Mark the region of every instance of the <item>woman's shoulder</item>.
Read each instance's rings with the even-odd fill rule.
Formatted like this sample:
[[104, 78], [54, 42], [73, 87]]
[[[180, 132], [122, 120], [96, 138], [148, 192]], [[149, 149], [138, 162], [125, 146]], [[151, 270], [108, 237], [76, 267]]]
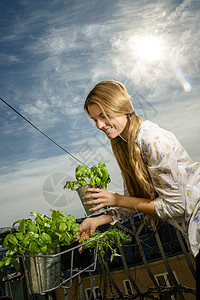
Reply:
[[153, 121], [148, 120], [144, 120], [141, 125], [139, 129], [139, 131], [142, 130], [147, 130], [147, 131], [151, 129], [152, 128], [160, 128], [158, 124], [151, 122]]
[[157, 142], [161, 143], [161, 142], [169, 144], [177, 144], [177, 140], [174, 134], [171, 132], [159, 126], [159, 125], [148, 120], [145, 120], [141, 125], [138, 130], [136, 140], [136, 142], [138, 145], [143, 144], [149, 145], [154, 143]]
[[166, 129], [165, 129], [161, 127], [156, 123], [154, 123], [148, 120], [145, 120], [141, 125], [138, 130], [137, 135], [138, 136], [142, 136], [146, 135], [149, 136], [154, 135], [152, 136], [157, 136], [158, 134], [170, 136], [174, 136], [174, 134]]
[[144, 138], [147, 139], [152, 137], [152, 135], [158, 134], [161, 129], [158, 124], [152, 122], [148, 120], [145, 120], [141, 125], [138, 130], [137, 135], [137, 139], [135, 140], [139, 141], [139, 140]]

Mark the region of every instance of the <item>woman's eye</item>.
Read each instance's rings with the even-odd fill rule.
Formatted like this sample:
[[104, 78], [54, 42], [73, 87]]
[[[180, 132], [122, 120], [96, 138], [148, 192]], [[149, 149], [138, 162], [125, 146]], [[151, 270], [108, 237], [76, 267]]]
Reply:
[[108, 118], [109, 120], [110, 117], [107, 113], [107, 116], [102, 116], [103, 119], [107, 119]]

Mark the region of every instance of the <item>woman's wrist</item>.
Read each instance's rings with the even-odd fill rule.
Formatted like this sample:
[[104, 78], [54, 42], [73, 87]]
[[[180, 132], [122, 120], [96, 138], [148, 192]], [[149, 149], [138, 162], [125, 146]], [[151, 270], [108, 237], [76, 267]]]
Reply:
[[115, 207], [123, 207], [123, 201], [121, 201], [123, 196], [117, 193], [115, 193], [115, 204], [116, 202]]
[[107, 224], [111, 223], [113, 220], [113, 214], [110, 210], [110, 212], [103, 213], [100, 215], [92, 217], [92, 216], [89, 218], [93, 218], [95, 219], [96, 227]]

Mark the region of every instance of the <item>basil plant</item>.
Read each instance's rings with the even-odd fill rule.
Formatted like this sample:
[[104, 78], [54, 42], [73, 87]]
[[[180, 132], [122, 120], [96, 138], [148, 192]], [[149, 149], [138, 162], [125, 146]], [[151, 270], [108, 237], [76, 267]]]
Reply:
[[75, 176], [76, 180], [72, 181], [67, 181], [65, 185], [64, 184], [64, 189], [70, 189], [74, 191], [76, 189], [85, 185], [89, 184], [93, 187], [97, 187], [106, 189], [111, 180], [105, 163], [99, 161], [98, 165], [95, 165], [90, 168], [92, 169], [90, 169], [84, 165], [79, 165], [75, 170]]
[[38, 213], [31, 212], [29, 216], [34, 217], [34, 221], [31, 218], [18, 220], [12, 225], [19, 224], [17, 231], [13, 233], [9, 233], [4, 239], [3, 244], [5, 248], [8, 248], [6, 255], [0, 262], [0, 267], [12, 265], [17, 269], [19, 269], [19, 264], [17, 259], [16, 259], [18, 255], [28, 254], [35, 255], [39, 252], [43, 254], [47, 253], [51, 253], [55, 247], [60, 246], [69, 245], [73, 240], [77, 239], [76, 234], [79, 230], [80, 226], [76, 221], [75, 217], [71, 215], [66, 216], [66, 212], [57, 211], [50, 209], [51, 213], [51, 217]]

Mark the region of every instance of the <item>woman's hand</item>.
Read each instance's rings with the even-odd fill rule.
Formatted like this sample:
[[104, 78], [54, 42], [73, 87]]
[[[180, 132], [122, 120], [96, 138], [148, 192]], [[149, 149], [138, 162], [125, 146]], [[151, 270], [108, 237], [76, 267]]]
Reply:
[[[91, 208], [90, 211], [95, 211], [100, 209], [104, 207], [112, 207], [117, 206], [117, 199], [119, 195], [116, 193], [111, 192], [105, 189], [95, 188], [89, 188], [85, 190], [86, 193], [90, 193], [82, 198], [82, 199], [87, 201], [88, 202], [84, 202], [84, 205], [89, 205], [94, 204], [98, 205], [94, 208]], [[93, 198], [93, 200], [88, 201], [86, 200], [89, 199], [90, 199]]]
[[97, 216], [96, 218], [94, 217], [89, 217], [91, 218], [87, 218], [81, 223], [80, 228], [78, 234], [80, 237], [81, 238], [86, 239], [90, 237], [95, 231], [98, 226], [99, 226], [97, 220]]
[[[98, 226], [98, 223], [96, 222], [96, 218], [90, 217], [92, 218], [87, 218], [81, 223], [79, 231], [78, 230], [77, 234], [80, 238], [79, 243], [80, 244], [84, 241], [80, 241], [83, 240], [88, 239], [95, 231]], [[82, 246], [81, 248], [80, 246], [78, 250], [81, 255], [82, 250]]]
[[[81, 238], [79, 239], [84, 239], [84, 240], [90, 237], [95, 231], [98, 226], [104, 225], [112, 222], [113, 221], [112, 217], [112, 213], [108, 213], [106, 214], [102, 214], [98, 216], [92, 217], [87, 218], [81, 223], [79, 231], [78, 230], [77, 235]], [[79, 253], [83, 252], [82, 251], [82, 247], [79, 248]], [[80, 245], [82, 241], [79, 241]]]

